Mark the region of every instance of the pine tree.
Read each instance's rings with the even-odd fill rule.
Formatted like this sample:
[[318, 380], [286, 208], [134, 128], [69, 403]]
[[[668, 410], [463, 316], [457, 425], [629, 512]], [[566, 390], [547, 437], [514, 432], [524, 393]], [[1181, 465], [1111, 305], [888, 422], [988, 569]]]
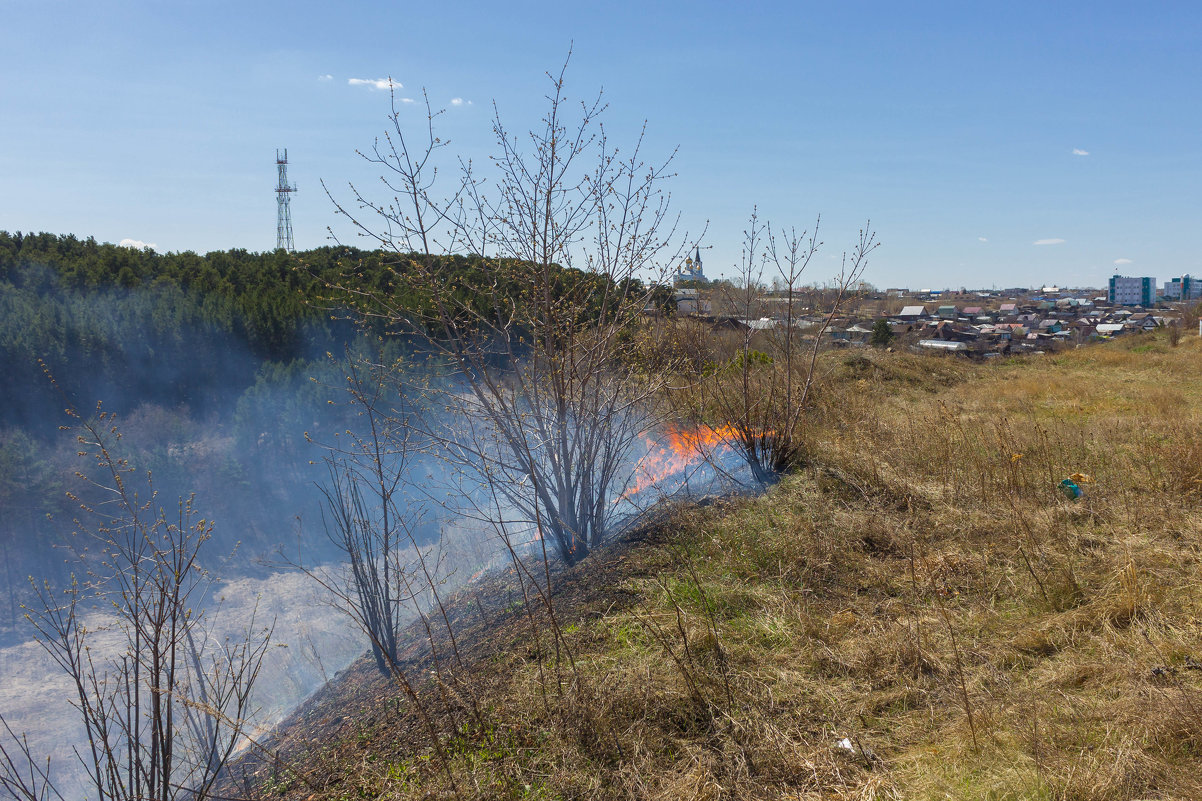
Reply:
[[873, 347], [882, 348], [889, 346], [894, 337], [892, 330], [887, 319], [881, 318], [876, 321], [870, 336], [870, 343]]

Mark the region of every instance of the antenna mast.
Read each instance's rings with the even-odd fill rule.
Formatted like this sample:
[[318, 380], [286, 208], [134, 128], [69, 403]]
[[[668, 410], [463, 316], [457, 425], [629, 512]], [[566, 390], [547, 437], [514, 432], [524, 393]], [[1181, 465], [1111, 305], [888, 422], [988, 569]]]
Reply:
[[287, 177], [287, 150], [283, 149], [283, 156], [277, 148], [276, 162], [278, 170], [278, 184], [276, 189], [278, 210], [277, 223], [277, 240], [276, 249], [283, 249], [289, 252], [294, 252], [293, 235], [290, 212], [290, 194], [298, 190], [295, 186], [289, 185]]

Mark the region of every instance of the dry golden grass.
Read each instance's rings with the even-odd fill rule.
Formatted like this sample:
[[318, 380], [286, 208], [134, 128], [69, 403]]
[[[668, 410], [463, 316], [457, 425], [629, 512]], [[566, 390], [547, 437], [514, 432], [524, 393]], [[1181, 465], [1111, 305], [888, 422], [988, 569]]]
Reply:
[[[1117, 801], [1202, 798], [1202, 452], [1194, 434], [1202, 428], [1202, 341], [1187, 335], [1175, 349], [1152, 336], [1012, 363], [982, 365], [899, 353], [836, 353], [822, 361], [826, 383], [813, 434], [819, 447], [815, 464], [759, 497], [677, 512], [657, 539], [614, 559], [606, 588], [582, 589], [560, 621], [573, 664], [551, 664], [552, 631], [495, 627], [497, 654], [480, 664], [491, 680], [478, 684], [484, 716], [444, 738], [450, 771], [441, 771], [411, 726], [403, 739], [379, 732], [359, 762], [337, 762], [348, 777], [322, 798], [1009, 799]], [[1074, 474], [1087, 494], [1068, 500], [1057, 485]]]

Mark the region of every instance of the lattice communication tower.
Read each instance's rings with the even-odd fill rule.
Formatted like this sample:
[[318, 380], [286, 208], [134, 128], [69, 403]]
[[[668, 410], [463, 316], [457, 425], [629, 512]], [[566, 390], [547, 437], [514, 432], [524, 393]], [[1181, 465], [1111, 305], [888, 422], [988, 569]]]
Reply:
[[289, 252], [294, 252], [293, 235], [290, 212], [290, 195], [298, 190], [287, 182], [287, 149], [281, 154], [278, 148], [276, 161], [278, 172], [278, 182], [276, 190], [278, 211], [277, 224], [277, 240], [276, 249], [284, 249]]

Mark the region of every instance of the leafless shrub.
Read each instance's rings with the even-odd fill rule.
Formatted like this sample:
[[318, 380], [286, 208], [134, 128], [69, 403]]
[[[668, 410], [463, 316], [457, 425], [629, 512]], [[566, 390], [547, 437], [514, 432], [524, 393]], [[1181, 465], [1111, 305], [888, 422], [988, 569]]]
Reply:
[[[871, 252], [878, 246], [873, 232], [866, 225], [852, 251], [843, 255], [840, 271], [824, 293], [830, 299], [816, 318], [802, 316], [802, 277], [823, 243], [817, 238], [820, 219], [810, 232], [792, 228], [776, 231], [753, 210], [744, 238], [737, 293], [729, 301], [743, 321], [744, 334], [732, 359], [709, 367], [692, 387], [676, 396], [686, 405], [686, 414], [698, 422], [722, 426], [724, 437], [740, 452], [758, 483], [764, 485], [809, 461], [812, 446], [808, 425], [819, 349], [838, 312], [859, 283]], [[769, 297], [762, 280], [768, 270], [781, 291]]]
[[1182, 335], [1181, 324], [1179, 320], [1172, 320], [1167, 327], [1167, 338], [1171, 347], [1178, 347]]
[[[641, 155], [641, 135], [628, 155], [617, 152], [598, 119], [605, 108], [600, 96], [583, 104], [572, 122], [564, 87], [565, 68], [551, 78], [546, 116], [527, 136], [513, 135], [497, 113], [494, 122], [497, 150], [494, 181], [488, 183], [464, 162], [460, 179], [447, 196], [439, 196], [436, 156], [447, 143], [434, 134], [435, 112], [428, 107], [424, 145], [413, 145], [394, 106], [391, 129], [365, 158], [382, 169], [393, 199], [379, 204], [351, 186], [356, 208], [333, 202], [361, 234], [399, 255], [398, 276], [428, 301], [418, 316], [384, 296], [347, 285], [336, 289], [359, 301], [362, 314], [419, 333], [429, 354], [450, 367], [454, 380], [427, 387], [427, 408], [438, 409], [437, 417], [419, 417], [423, 433], [439, 445], [443, 457], [477, 476], [489, 500], [473, 506], [486, 522], [537, 531], [565, 563], [576, 564], [612, 530], [632, 451], [643, 432], [655, 424], [654, 402], [664, 383], [661, 377], [628, 369], [643, 310], [651, 300], [652, 287], [643, 281], [666, 269], [676, 236], [662, 184], [670, 177], [667, 164], [649, 165]], [[436, 255], [471, 252], [486, 257], [479, 270], [449, 277]]]
[[[89, 490], [80, 504], [86, 524], [76, 519], [77, 537], [89, 543], [77, 553], [82, 571], [63, 591], [36, 585], [37, 602], [27, 609], [39, 645], [69, 678], [75, 692], [70, 702], [77, 710], [88, 743], [75, 753], [86, 776], [85, 787], [99, 799], [202, 799], [208, 797], [221, 771], [245, 737], [253, 687], [270, 641], [271, 628], [252, 619], [241, 638], [218, 638], [202, 612], [213, 580], [200, 561], [201, 548], [211, 535], [212, 523], [199, 517], [191, 499], [181, 499], [173, 513], [161, 506], [148, 475], [142, 485], [134, 467], [111, 450], [120, 435], [111, 415], [100, 410], [94, 419], [83, 419], [68, 409], [77, 420], [79, 455], [93, 461], [98, 474], [77, 473]], [[63, 798], [71, 793], [43, 760], [4, 722], [8, 737], [0, 747], [0, 786], [20, 799]]]

